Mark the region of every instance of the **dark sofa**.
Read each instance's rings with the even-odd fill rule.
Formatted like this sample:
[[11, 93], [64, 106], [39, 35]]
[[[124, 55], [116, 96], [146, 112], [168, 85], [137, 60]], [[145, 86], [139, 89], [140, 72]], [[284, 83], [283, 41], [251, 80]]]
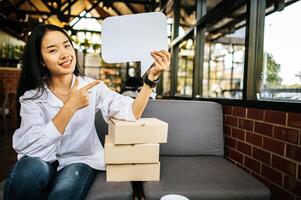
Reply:
[[[168, 138], [168, 143], [160, 145], [160, 151], [161, 173], [160, 181], [155, 181], [135, 183], [125, 182], [105, 182], [105, 172], [99, 173], [88, 194], [87, 199], [117, 200], [136, 199], [143, 197], [147, 200], [158, 200], [163, 196], [169, 194], [177, 194], [185, 196], [191, 200], [267, 200], [272, 197], [268, 188], [256, 179], [243, 170], [224, 158], [223, 114], [221, 105], [211, 102], [176, 100], [150, 100], [142, 117], [155, 117], [169, 123]], [[107, 133], [107, 125], [103, 120], [101, 113], [96, 113], [96, 127], [102, 144]], [[2, 195], [0, 191], [0, 200]]]
[[221, 105], [213, 102], [174, 100], [156, 100], [149, 103], [144, 113], [143, 117], [156, 117], [168, 123], [169, 127], [167, 144], [160, 145], [161, 179], [159, 182], [143, 182], [143, 188], [145, 199], [150, 200], [157, 200], [161, 197], [168, 194], [177, 194], [185, 196], [191, 200], [269, 200], [271, 195], [269, 189], [255, 178], [226, 159], [224, 157], [223, 113]]

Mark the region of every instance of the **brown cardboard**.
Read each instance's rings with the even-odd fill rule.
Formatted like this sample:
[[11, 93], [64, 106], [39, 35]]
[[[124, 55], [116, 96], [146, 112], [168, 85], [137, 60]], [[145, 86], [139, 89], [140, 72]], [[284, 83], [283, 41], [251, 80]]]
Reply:
[[141, 118], [135, 122], [123, 121], [114, 119], [110, 119], [109, 126], [109, 134], [113, 136], [114, 144], [128, 144], [151, 143], [167, 143], [167, 137], [168, 125], [167, 123], [155, 118]]
[[113, 182], [120, 181], [159, 181], [160, 179], [160, 161], [159, 163], [147, 164], [130, 164], [110, 165], [106, 165], [106, 181], [110, 182], [113, 181]]
[[113, 164], [134, 163], [155, 163], [159, 162], [159, 144], [145, 144], [119, 145], [115, 145], [113, 144], [113, 140], [111, 135], [106, 135], [105, 140], [105, 146], [104, 150], [105, 158], [105, 163], [108, 164]]

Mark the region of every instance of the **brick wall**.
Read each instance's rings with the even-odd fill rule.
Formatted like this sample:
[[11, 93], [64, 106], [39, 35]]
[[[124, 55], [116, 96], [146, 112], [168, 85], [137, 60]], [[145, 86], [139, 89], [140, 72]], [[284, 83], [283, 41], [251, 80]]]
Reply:
[[[4, 87], [0, 87], [0, 95], [2, 99], [0, 99], [0, 102], [3, 102], [3, 100], [5, 93], [5, 88], [10, 92], [9, 99], [8, 103], [9, 103], [10, 114], [8, 116], [8, 126], [11, 133], [15, 128], [16, 130], [17, 122], [17, 116], [15, 108], [15, 104], [16, 92], [19, 79], [20, 75], [20, 70], [16, 68], [1, 68], [0, 66], [0, 80], [3, 84], [4, 82]], [[3, 127], [3, 122], [1, 118], [0, 125], [0, 133], [4, 132]]]
[[286, 200], [301, 200], [301, 113], [291, 113], [269, 110], [265, 110], [232, 106], [223, 106], [224, 114], [225, 149], [226, 158], [233, 162], [238, 166], [257, 178], [265, 184], [271, 189], [273, 199]]

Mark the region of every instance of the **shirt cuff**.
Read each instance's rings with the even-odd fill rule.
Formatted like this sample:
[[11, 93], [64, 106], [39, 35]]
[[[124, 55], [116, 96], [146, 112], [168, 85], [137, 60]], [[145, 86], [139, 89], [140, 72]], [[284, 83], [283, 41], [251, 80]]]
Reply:
[[45, 134], [52, 142], [53, 143], [54, 143], [60, 140], [63, 135], [59, 132], [53, 123], [53, 122], [51, 119], [47, 124], [45, 128]]

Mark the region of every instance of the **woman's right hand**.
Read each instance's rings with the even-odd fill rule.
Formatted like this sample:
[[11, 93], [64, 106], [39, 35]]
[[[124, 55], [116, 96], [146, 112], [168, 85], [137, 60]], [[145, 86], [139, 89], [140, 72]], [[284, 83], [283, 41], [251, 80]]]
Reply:
[[78, 88], [78, 80], [76, 77], [75, 81], [74, 85], [73, 85], [69, 99], [66, 101], [65, 106], [66, 106], [74, 112], [80, 109], [89, 105], [89, 95], [90, 91], [89, 90], [100, 83], [101, 82], [100, 80], [96, 80], [79, 89]]

